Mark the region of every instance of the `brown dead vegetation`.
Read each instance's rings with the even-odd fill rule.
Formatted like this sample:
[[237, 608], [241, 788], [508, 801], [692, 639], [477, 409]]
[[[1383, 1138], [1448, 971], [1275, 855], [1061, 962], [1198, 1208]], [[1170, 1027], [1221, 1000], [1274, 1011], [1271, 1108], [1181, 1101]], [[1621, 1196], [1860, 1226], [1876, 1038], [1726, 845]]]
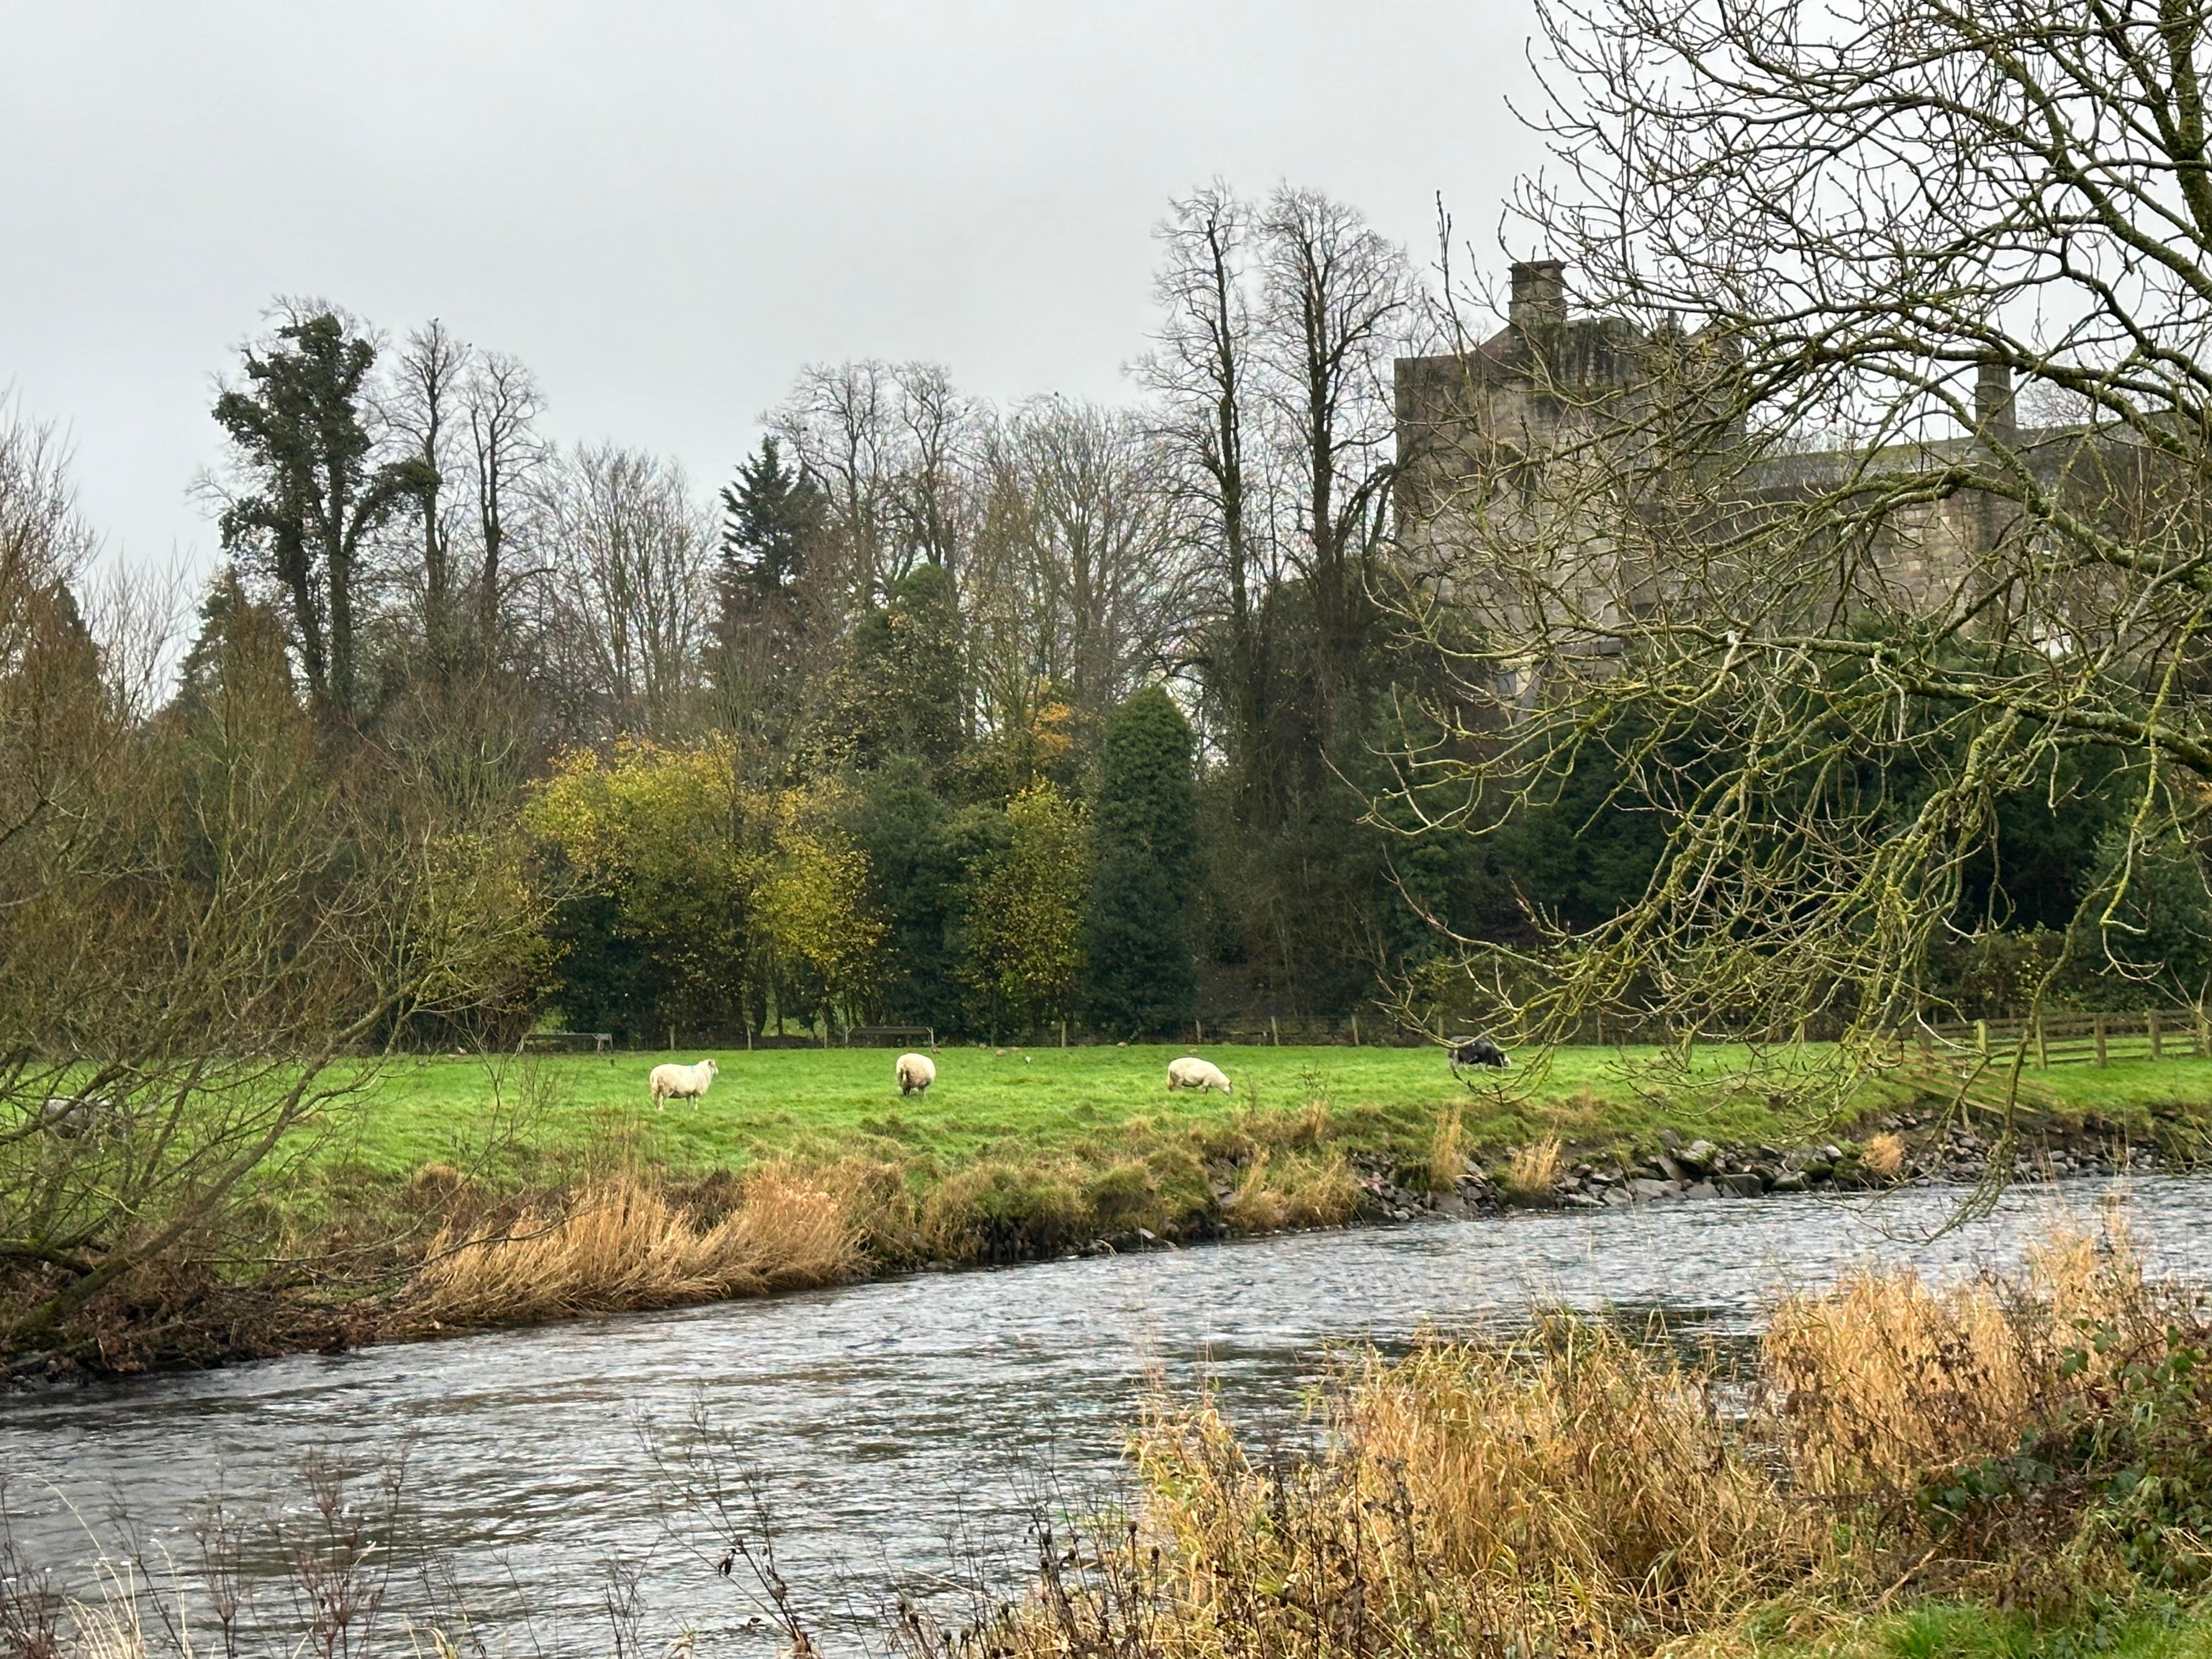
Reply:
[[812, 1179], [781, 1166], [767, 1166], [744, 1181], [741, 1200], [714, 1220], [630, 1173], [586, 1187], [559, 1207], [532, 1206], [504, 1222], [438, 1233], [404, 1297], [398, 1322], [403, 1328], [525, 1322], [590, 1313], [671, 1306], [836, 1282], [854, 1271], [860, 1246], [846, 1204]]
[[[2187, 1519], [2211, 1498], [2212, 1389], [2194, 1380], [2208, 1329], [2187, 1298], [2146, 1283], [2123, 1234], [2062, 1238], [2016, 1282], [1931, 1286], [1910, 1273], [1863, 1276], [1785, 1304], [1753, 1359], [1733, 1366], [1582, 1321], [1549, 1321], [1514, 1343], [1433, 1343], [1401, 1359], [1354, 1356], [1319, 1396], [1315, 1449], [1263, 1451], [1237, 1434], [1211, 1398], [1156, 1403], [1133, 1439], [1143, 1503], [1135, 1523], [1043, 1563], [1031, 1601], [993, 1632], [993, 1652], [1024, 1659], [1115, 1654], [1132, 1659], [1287, 1659], [1293, 1655], [1642, 1655], [1657, 1651], [1749, 1652], [1783, 1631], [1803, 1641], [1903, 1597], [1962, 1596], [2061, 1620], [2143, 1590], [2198, 1583], [2205, 1558]], [[942, 1659], [947, 1635], [910, 1620], [908, 1646]]]
[[1553, 1202], [1563, 1165], [1561, 1141], [1555, 1136], [1545, 1136], [1514, 1150], [1501, 1184], [1508, 1194], [1520, 1202], [1538, 1204]]
[[1896, 1180], [1903, 1171], [1905, 1158], [1905, 1148], [1902, 1138], [1893, 1131], [1886, 1131], [1874, 1135], [1865, 1141], [1860, 1151], [1860, 1166], [1869, 1174], [1886, 1182]]
[[1262, 1151], [1254, 1156], [1235, 1192], [1222, 1202], [1224, 1218], [1233, 1231], [1248, 1233], [1344, 1224], [1356, 1212], [1363, 1194], [1342, 1154], [1290, 1153], [1273, 1155]]

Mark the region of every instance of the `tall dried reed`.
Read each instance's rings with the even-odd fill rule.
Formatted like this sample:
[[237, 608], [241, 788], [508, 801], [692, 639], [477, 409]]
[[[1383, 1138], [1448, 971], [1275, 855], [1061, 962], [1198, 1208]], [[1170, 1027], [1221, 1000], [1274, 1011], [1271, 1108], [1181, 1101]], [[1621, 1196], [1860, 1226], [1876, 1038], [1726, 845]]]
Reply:
[[480, 1224], [463, 1233], [440, 1232], [404, 1297], [404, 1316], [415, 1325], [488, 1323], [675, 1305], [832, 1282], [852, 1270], [858, 1260], [858, 1239], [844, 1205], [823, 1186], [789, 1169], [771, 1165], [753, 1172], [744, 1182], [741, 1203], [710, 1223], [630, 1172], [588, 1186], [559, 1209], [532, 1208], [503, 1224]]
[[1323, 1157], [1293, 1154], [1275, 1157], [1263, 1150], [1254, 1154], [1236, 1191], [1222, 1207], [1225, 1220], [1235, 1231], [1254, 1233], [1294, 1228], [1339, 1225], [1351, 1219], [1362, 1197], [1357, 1181], [1340, 1152]]
[[1700, 1378], [1602, 1328], [1562, 1327], [1520, 1346], [1428, 1347], [1398, 1363], [1368, 1356], [1325, 1399], [1326, 1449], [1288, 1462], [1259, 1457], [1238, 1442], [1211, 1402], [1154, 1413], [1138, 1443], [1149, 1521], [1178, 1575], [1171, 1601], [1179, 1635], [1164, 1650], [1196, 1653], [1240, 1641], [1254, 1654], [1297, 1653], [1310, 1631], [1332, 1627], [1352, 1651], [1547, 1650], [1564, 1632], [1683, 1632], [1726, 1619], [1819, 1572], [1830, 1528], [1826, 1518], [1788, 1499], [1713, 1409]]
[[1548, 1203], [1553, 1199], [1562, 1165], [1561, 1144], [1557, 1136], [1547, 1135], [1529, 1142], [1514, 1150], [1502, 1183], [1508, 1195], [1524, 1203]]
[[2128, 1234], [2116, 1225], [2100, 1237], [2064, 1230], [2032, 1255], [2025, 1281], [2010, 1284], [1983, 1278], [1947, 1286], [1929, 1285], [1911, 1272], [1852, 1275], [1828, 1291], [1790, 1298], [1778, 1311], [1762, 1342], [1762, 1368], [1781, 1397], [1793, 1468], [1808, 1491], [1902, 1501], [1921, 1490], [1933, 1475], [1978, 1459], [2017, 1451], [2026, 1430], [2083, 1407], [2121, 1367], [2141, 1364], [2163, 1349], [2166, 1332], [2193, 1321], [2180, 1293], [2148, 1284]]
[[1430, 1191], [1449, 1192], [1466, 1171], [1468, 1138], [1465, 1132], [1461, 1108], [1455, 1103], [1440, 1114], [1433, 1125], [1425, 1159], [1425, 1182]]
[[[2059, 1240], [2018, 1281], [1933, 1287], [1910, 1273], [1862, 1276], [1783, 1307], [1748, 1375], [1585, 1322], [1551, 1321], [1513, 1344], [1431, 1344], [1395, 1361], [1370, 1352], [1347, 1362], [1317, 1398], [1319, 1443], [1304, 1452], [1263, 1451], [1237, 1435], [1212, 1398], [1155, 1403], [1133, 1439], [1143, 1500], [1137, 1533], [1046, 1564], [1029, 1611], [994, 1631], [992, 1653], [1016, 1659], [1305, 1659], [1305, 1656], [1623, 1654], [1751, 1650], [1753, 1620], [1819, 1626], [1907, 1594], [1987, 1594], [2008, 1606], [2033, 1604], [2037, 1574], [2108, 1596], [2160, 1573], [2161, 1554], [2190, 1555], [2197, 1533], [2170, 1518], [2212, 1500], [2212, 1389], [2197, 1391], [2189, 1365], [2154, 1362], [2205, 1334], [2185, 1301], [2146, 1284], [2122, 1235]], [[2062, 1436], [2073, 1462], [2020, 1473], [1994, 1455], [2020, 1454], [2037, 1433]], [[1967, 1527], [1975, 1504], [2004, 1510], [2005, 1526]], [[2143, 1431], [2146, 1412], [2177, 1414], [2162, 1437]], [[915, 1640], [918, 1659], [946, 1659], [928, 1639]]]
[[1861, 1148], [1861, 1167], [1869, 1173], [1884, 1180], [1893, 1180], [1902, 1173], [1905, 1158], [1905, 1147], [1902, 1139], [1894, 1132], [1884, 1132], [1870, 1137]]

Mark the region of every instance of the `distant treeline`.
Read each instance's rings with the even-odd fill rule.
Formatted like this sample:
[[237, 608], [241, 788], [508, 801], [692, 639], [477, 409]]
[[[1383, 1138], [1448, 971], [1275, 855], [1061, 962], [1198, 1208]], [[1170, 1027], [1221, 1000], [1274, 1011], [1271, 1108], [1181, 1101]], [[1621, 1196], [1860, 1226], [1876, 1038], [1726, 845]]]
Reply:
[[[1120, 409], [1043, 396], [1000, 409], [961, 393], [935, 365], [866, 362], [805, 368], [751, 452], [711, 501], [669, 462], [611, 443], [558, 447], [543, 435], [543, 394], [526, 366], [429, 324], [396, 341], [324, 301], [283, 302], [212, 405], [225, 451], [204, 484], [228, 556], [155, 717], [210, 735], [250, 708], [256, 732], [312, 730], [313, 764], [370, 832], [473, 848], [467, 899], [498, 921], [467, 1021], [507, 1033], [544, 1019], [640, 1042], [904, 1023], [979, 1036], [1056, 1027], [1125, 1037], [1255, 1019], [1419, 1021], [1469, 1007], [1462, 945], [1589, 927], [1646, 889], [1692, 750], [1650, 753], [1627, 729], [1595, 732], [1574, 769], [1503, 819], [1483, 800], [1437, 797], [1420, 763], [1493, 741], [1452, 707], [1450, 592], [1397, 551], [1392, 361], [1434, 344], [1437, 313], [1413, 262], [1339, 203], [1287, 187], [1255, 203], [1216, 188], [1178, 204], [1159, 233], [1158, 325], [1133, 372], [1142, 396]], [[1939, 966], [1964, 1012], [2009, 1007], [2113, 856], [2133, 785], [2118, 770], [2009, 802], [1963, 903], [2003, 927]], [[2147, 867], [2130, 885], [2151, 1000], [2194, 994], [2212, 968], [2201, 884]], [[40, 561], [74, 635], [83, 560]], [[416, 997], [388, 1017], [442, 1042], [458, 1017]], [[1912, 780], [1878, 781], [1909, 811]], [[82, 533], [48, 511], [50, 538]]]
[[1159, 325], [1133, 373], [1142, 396], [1119, 409], [1043, 396], [1000, 409], [962, 394], [935, 365], [868, 362], [808, 368], [712, 503], [667, 462], [611, 444], [559, 447], [542, 436], [542, 396], [526, 368], [430, 324], [397, 341], [325, 303], [287, 301], [214, 406], [229, 453], [210, 480], [229, 558], [185, 661], [182, 699], [228, 653], [277, 649], [337, 751], [371, 744], [478, 819], [520, 827], [516, 883], [542, 889], [552, 907], [542, 986], [514, 1012], [639, 1039], [883, 1022], [985, 1035], [1058, 1024], [1127, 1036], [1244, 1015], [1338, 1018], [1386, 998], [1456, 929], [1513, 924], [1511, 887], [1489, 847], [1370, 807], [1402, 748], [1444, 736], [1417, 708], [1441, 683], [1432, 652], [1398, 614], [1408, 577], [1393, 566], [1393, 360], [1429, 338], [1431, 301], [1412, 261], [1339, 203], [1287, 187], [1257, 203], [1215, 189], [1177, 204], [1160, 232]]

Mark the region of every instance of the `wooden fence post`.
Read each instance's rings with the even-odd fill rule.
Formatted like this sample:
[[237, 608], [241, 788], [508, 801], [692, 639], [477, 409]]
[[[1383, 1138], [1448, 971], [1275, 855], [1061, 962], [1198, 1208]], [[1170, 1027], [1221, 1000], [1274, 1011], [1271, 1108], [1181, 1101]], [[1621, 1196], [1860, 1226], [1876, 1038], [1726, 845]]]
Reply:
[[1361, 1046], [1361, 1042], [1358, 1016], [1356, 1011], [1351, 1015], [1351, 1025], [1353, 1046], [1357, 1047]]
[[2106, 1015], [2100, 1013], [2094, 1017], [2094, 1033], [2095, 1054], [2095, 1064], [2101, 1068], [2107, 1065], [2106, 1032]]
[[1989, 1055], [1989, 1038], [1987, 1023], [1985, 1019], [1978, 1018], [1974, 1023], [1975, 1037], [1977, 1052], [1983, 1060], [1986, 1060]]
[[2034, 1035], [2038, 1069], [2048, 1070], [2047, 1052], [2043, 1017], [2039, 1009], [2034, 1018]]
[[1270, 1023], [1271, 1042], [1273, 1046], [1279, 1046], [1279, 1035], [1275, 1015], [1270, 1014]]
[[2154, 1008], [2147, 1014], [2147, 1021], [2151, 1057], [2154, 1061], [2162, 1058], [2162, 1048], [2160, 1014]]
[[2212, 1059], [2212, 1021], [2209, 1021], [2203, 1004], [2200, 1003], [2194, 1006], [2198, 1054]]

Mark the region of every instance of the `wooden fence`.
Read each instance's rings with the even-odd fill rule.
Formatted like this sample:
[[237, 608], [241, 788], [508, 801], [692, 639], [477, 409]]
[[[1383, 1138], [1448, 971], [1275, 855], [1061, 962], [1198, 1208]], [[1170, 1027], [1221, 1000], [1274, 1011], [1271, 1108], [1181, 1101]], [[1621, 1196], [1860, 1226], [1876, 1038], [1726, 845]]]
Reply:
[[1921, 1028], [1917, 1039], [1923, 1055], [2005, 1055], [2024, 1042], [2028, 1062], [2039, 1067], [2084, 1063], [2103, 1066], [2116, 1060], [2212, 1056], [2212, 1023], [2203, 1007], [2179, 1007], [2124, 1013], [2049, 1013], [2039, 1018], [1960, 1022]]

